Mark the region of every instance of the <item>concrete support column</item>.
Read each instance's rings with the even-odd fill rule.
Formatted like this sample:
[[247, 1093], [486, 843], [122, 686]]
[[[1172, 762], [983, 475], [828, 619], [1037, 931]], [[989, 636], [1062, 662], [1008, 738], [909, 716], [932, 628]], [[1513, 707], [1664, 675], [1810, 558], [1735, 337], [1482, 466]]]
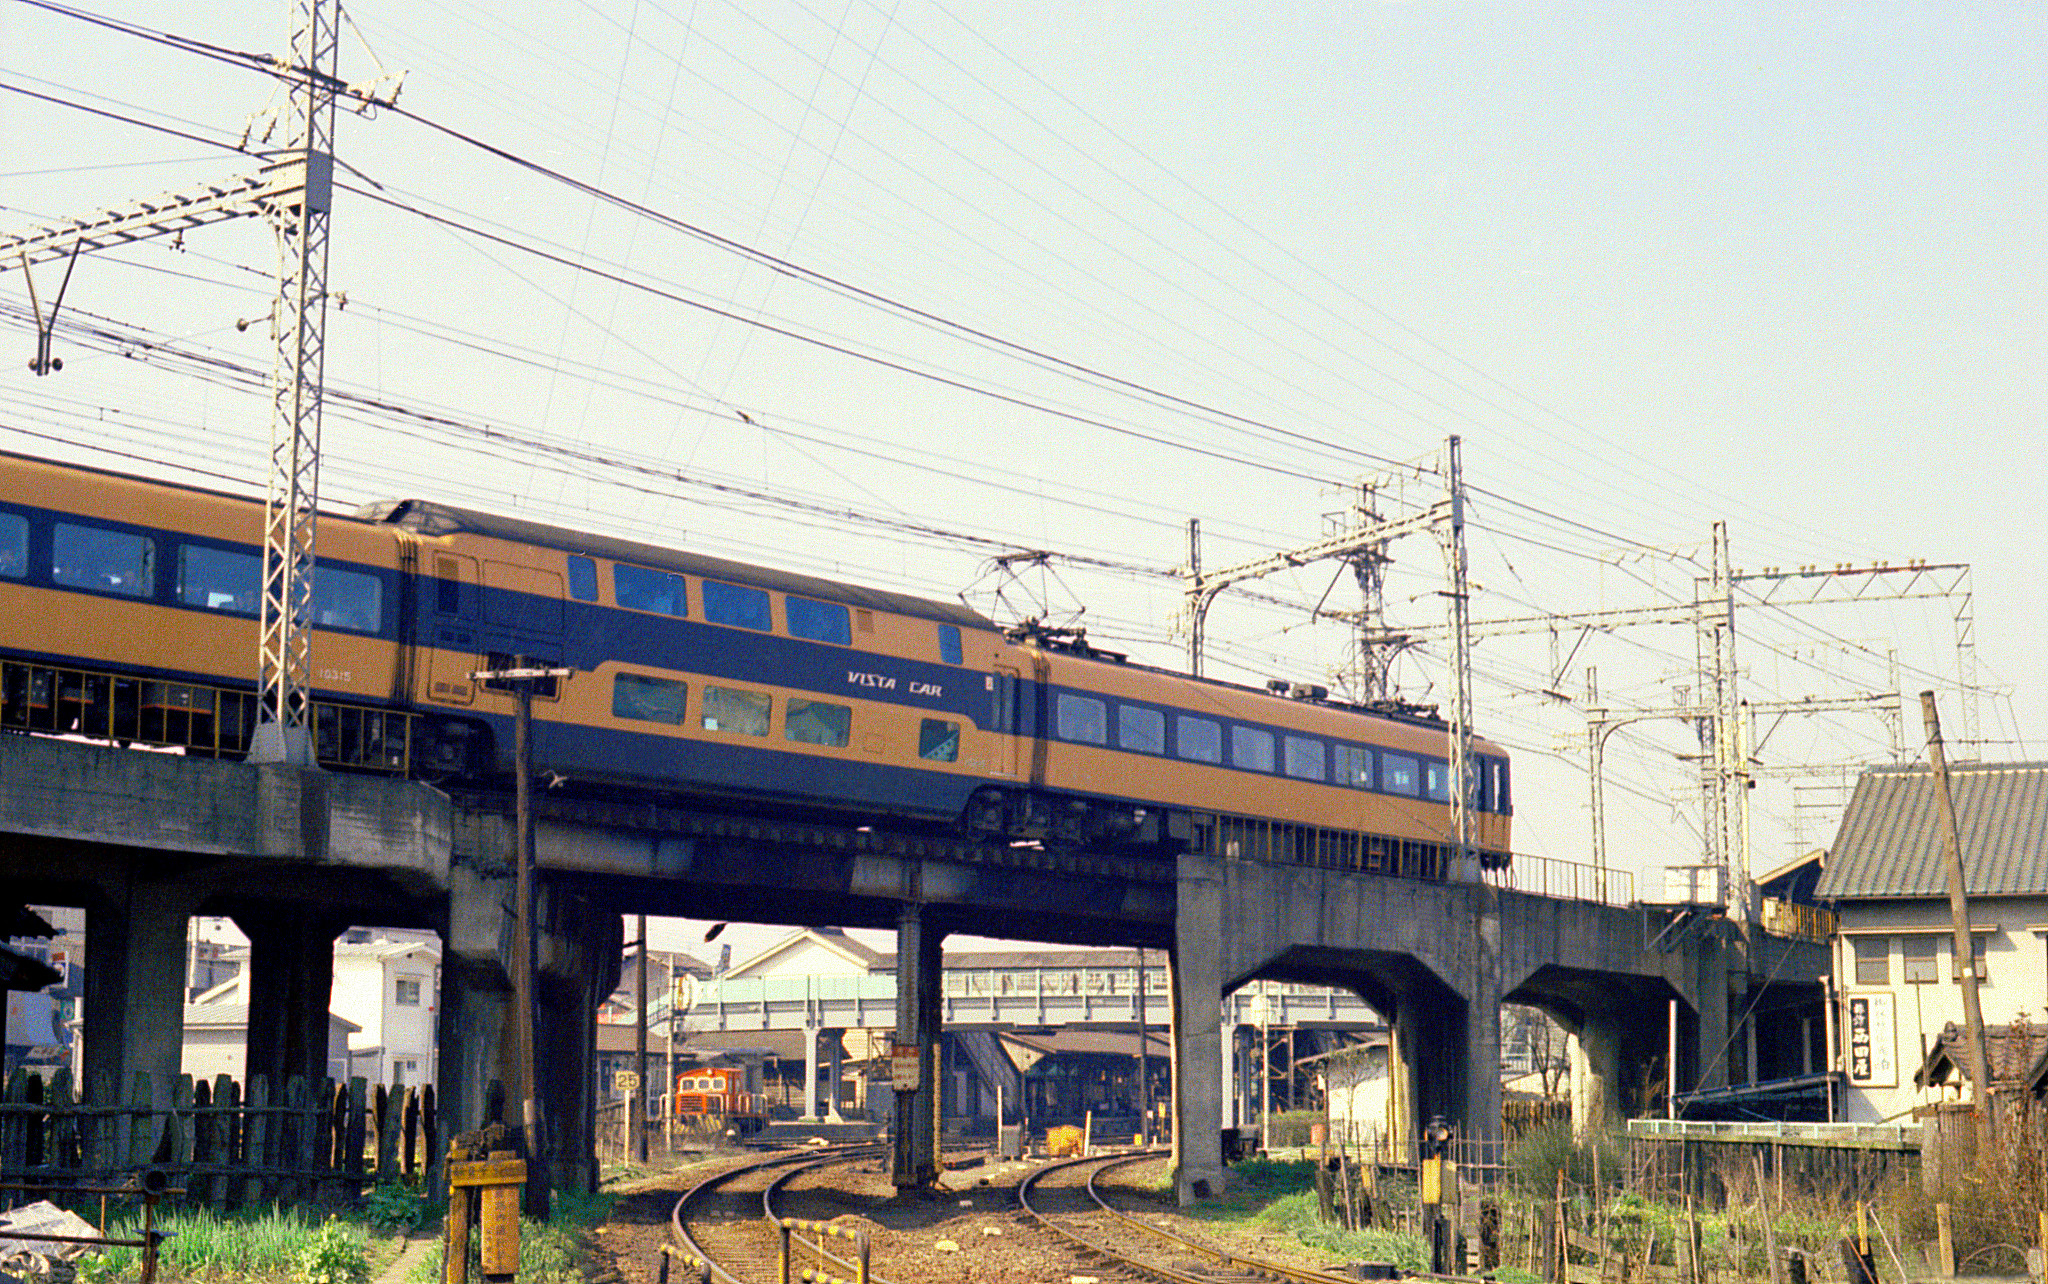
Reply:
[[616, 913], [597, 913], [587, 901], [544, 885], [539, 920], [535, 1045], [538, 1092], [543, 1105], [545, 1139], [553, 1190], [595, 1191], [596, 1011], [618, 985], [623, 947], [623, 922]]
[[151, 881], [128, 880], [104, 889], [88, 903], [83, 1025], [84, 1085], [97, 1093], [101, 1085], [122, 1092], [131, 1072], [148, 1073], [156, 1100], [166, 1103], [181, 1066], [187, 925], [199, 897], [182, 886]]
[[1730, 1060], [1731, 1011], [1741, 1011], [1731, 1002], [1729, 969], [1730, 953], [1723, 942], [1704, 935], [1698, 945], [1698, 979], [1695, 990], [1699, 998], [1695, 1039], [1693, 1043], [1690, 1075], [1682, 1065], [1678, 1080], [1680, 1094], [1693, 1090], [1724, 1087], [1731, 1083]]
[[235, 923], [251, 940], [248, 986], [247, 1075], [271, 1079], [273, 1101], [292, 1077], [302, 1077], [311, 1089], [327, 1077], [330, 1056], [348, 1051], [329, 1048], [334, 940], [347, 923], [328, 914], [298, 907], [268, 907], [236, 913]]
[[1174, 947], [1169, 962], [1174, 1060], [1172, 1090], [1176, 1196], [1183, 1205], [1222, 1194], [1226, 1179], [1221, 1153], [1222, 1093], [1226, 1062], [1218, 1035], [1218, 1003], [1223, 992], [1221, 959], [1223, 882], [1219, 860], [1185, 853], [1179, 857]]
[[823, 1118], [828, 1122], [838, 1123], [844, 1121], [839, 1106], [844, 1069], [844, 1030], [829, 1028], [823, 1031], [826, 1042], [826, 1102]]
[[1570, 1095], [1574, 1136], [1583, 1141], [1611, 1129], [1620, 1117], [1621, 1095], [1620, 1065], [1623, 1030], [1621, 1022], [1608, 1013], [1589, 1013], [1569, 1039]]
[[805, 1050], [804, 1091], [800, 1122], [817, 1122], [821, 1116], [818, 1109], [820, 1053], [819, 1040], [821, 1031], [818, 1027], [807, 1024], [804, 1028]]
[[1413, 1144], [1426, 1120], [1420, 1117], [1421, 1071], [1417, 1053], [1422, 1037], [1421, 1014], [1417, 1003], [1405, 999], [1396, 1005], [1390, 1024], [1389, 1039], [1389, 1086], [1386, 1134], [1390, 1158], [1397, 1163], [1413, 1162]]
[[488, 1121], [516, 1122], [493, 1112], [493, 1095], [500, 1111], [514, 1089], [509, 1022], [512, 995], [509, 966], [512, 930], [511, 879], [487, 876], [465, 865], [450, 869], [437, 1043], [437, 1104], [445, 1134], [476, 1130]]
[[1462, 1057], [1458, 1063], [1462, 1082], [1460, 1108], [1453, 1118], [1461, 1140], [1476, 1147], [1466, 1153], [1469, 1162], [1498, 1162], [1502, 1128], [1500, 983], [1497, 973], [1481, 975], [1476, 993], [1465, 1001]]
[[[929, 923], [923, 906], [907, 903], [901, 907], [898, 926], [896, 1043], [919, 1048], [919, 1081], [916, 1088], [894, 1092], [894, 1138], [891, 1181], [900, 1189], [929, 1187], [939, 1175], [938, 1157], [939, 1049], [942, 1011], [941, 998], [943, 930]], [[810, 1065], [815, 1070], [815, 1052]]]

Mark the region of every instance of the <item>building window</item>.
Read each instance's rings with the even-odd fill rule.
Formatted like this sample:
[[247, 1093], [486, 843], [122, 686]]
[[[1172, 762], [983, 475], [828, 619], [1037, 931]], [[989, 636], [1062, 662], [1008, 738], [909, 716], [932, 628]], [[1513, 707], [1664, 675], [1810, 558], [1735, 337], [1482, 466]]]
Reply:
[[1854, 958], [1854, 980], [1858, 986], [1881, 986], [1889, 984], [1889, 936], [1858, 936], [1849, 938]]
[[1903, 981], [1910, 984], [1933, 983], [1939, 981], [1939, 937], [1928, 935], [1906, 935], [1901, 938], [1903, 973]]
[[[1973, 952], [1972, 967], [1979, 985], [1989, 983], [1985, 955], [1987, 936], [1982, 934], [1973, 934], [1972, 939]], [[1952, 978], [1958, 984], [1962, 978], [1958, 970]]]
[[422, 985], [419, 977], [396, 977], [395, 985], [394, 1002], [400, 1006], [420, 1006]]

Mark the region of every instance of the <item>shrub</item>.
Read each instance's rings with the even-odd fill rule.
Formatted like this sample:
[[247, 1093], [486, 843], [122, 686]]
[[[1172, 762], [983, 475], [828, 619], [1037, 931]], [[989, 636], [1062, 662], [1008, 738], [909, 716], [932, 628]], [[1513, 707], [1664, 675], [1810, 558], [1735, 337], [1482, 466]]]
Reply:
[[1298, 1110], [1267, 1114], [1264, 1144], [1267, 1149], [1305, 1147], [1310, 1144], [1310, 1129], [1312, 1124], [1322, 1122], [1323, 1116], [1320, 1111]]
[[337, 1220], [330, 1219], [294, 1252], [292, 1262], [292, 1277], [299, 1284], [367, 1284], [369, 1271], [366, 1248], [359, 1236]]
[[1505, 1150], [1505, 1163], [1509, 1177], [1525, 1194], [1542, 1195], [1554, 1190], [1557, 1174], [1562, 1170], [1569, 1185], [1586, 1189], [1594, 1184], [1596, 1151], [1601, 1182], [1610, 1188], [1618, 1186], [1625, 1173], [1625, 1154], [1621, 1140], [1612, 1134], [1603, 1134], [1584, 1144], [1574, 1139], [1569, 1121], [1556, 1121], [1528, 1131]]

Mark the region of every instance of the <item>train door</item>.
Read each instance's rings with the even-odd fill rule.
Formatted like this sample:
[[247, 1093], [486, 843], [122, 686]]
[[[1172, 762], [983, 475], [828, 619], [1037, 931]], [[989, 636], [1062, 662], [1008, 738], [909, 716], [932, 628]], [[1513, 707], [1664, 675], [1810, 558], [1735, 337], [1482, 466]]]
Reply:
[[471, 704], [475, 685], [469, 675], [480, 667], [480, 638], [477, 615], [479, 585], [475, 558], [432, 550], [423, 560], [428, 576], [421, 607], [423, 642], [428, 652], [427, 677], [429, 700], [446, 703]]
[[1013, 779], [1019, 776], [1021, 767], [1019, 703], [1021, 689], [1021, 675], [1015, 667], [999, 663], [995, 666], [992, 681], [992, 710], [991, 727], [997, 733], [998, 745], [995, 773]]

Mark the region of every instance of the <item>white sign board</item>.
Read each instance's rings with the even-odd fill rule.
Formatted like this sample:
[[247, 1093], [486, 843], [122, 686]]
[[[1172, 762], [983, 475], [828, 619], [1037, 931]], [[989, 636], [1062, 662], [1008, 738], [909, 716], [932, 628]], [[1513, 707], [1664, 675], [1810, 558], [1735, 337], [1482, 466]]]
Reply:
[[639, 1088], [641, 1084], [641, 1077], [638, 1072], [627, 1070], [614, 1071], [613, 1080], [613, 1089], [623, 1093], [631, 1092]]
[[919, 1046], [915, 1044], [893, 1044], [891, 1053], [892, 1087], [895, 1091], [916, 1091], [921, 1085], [922, 1059]]
[[1846, 999], [1847, 1035], [1845, 1041], [1850, 1082], [1860, 1085], [1888, 1088], [1897, 1084], [1894, 996], [1887, 992], [1848, 995]]

